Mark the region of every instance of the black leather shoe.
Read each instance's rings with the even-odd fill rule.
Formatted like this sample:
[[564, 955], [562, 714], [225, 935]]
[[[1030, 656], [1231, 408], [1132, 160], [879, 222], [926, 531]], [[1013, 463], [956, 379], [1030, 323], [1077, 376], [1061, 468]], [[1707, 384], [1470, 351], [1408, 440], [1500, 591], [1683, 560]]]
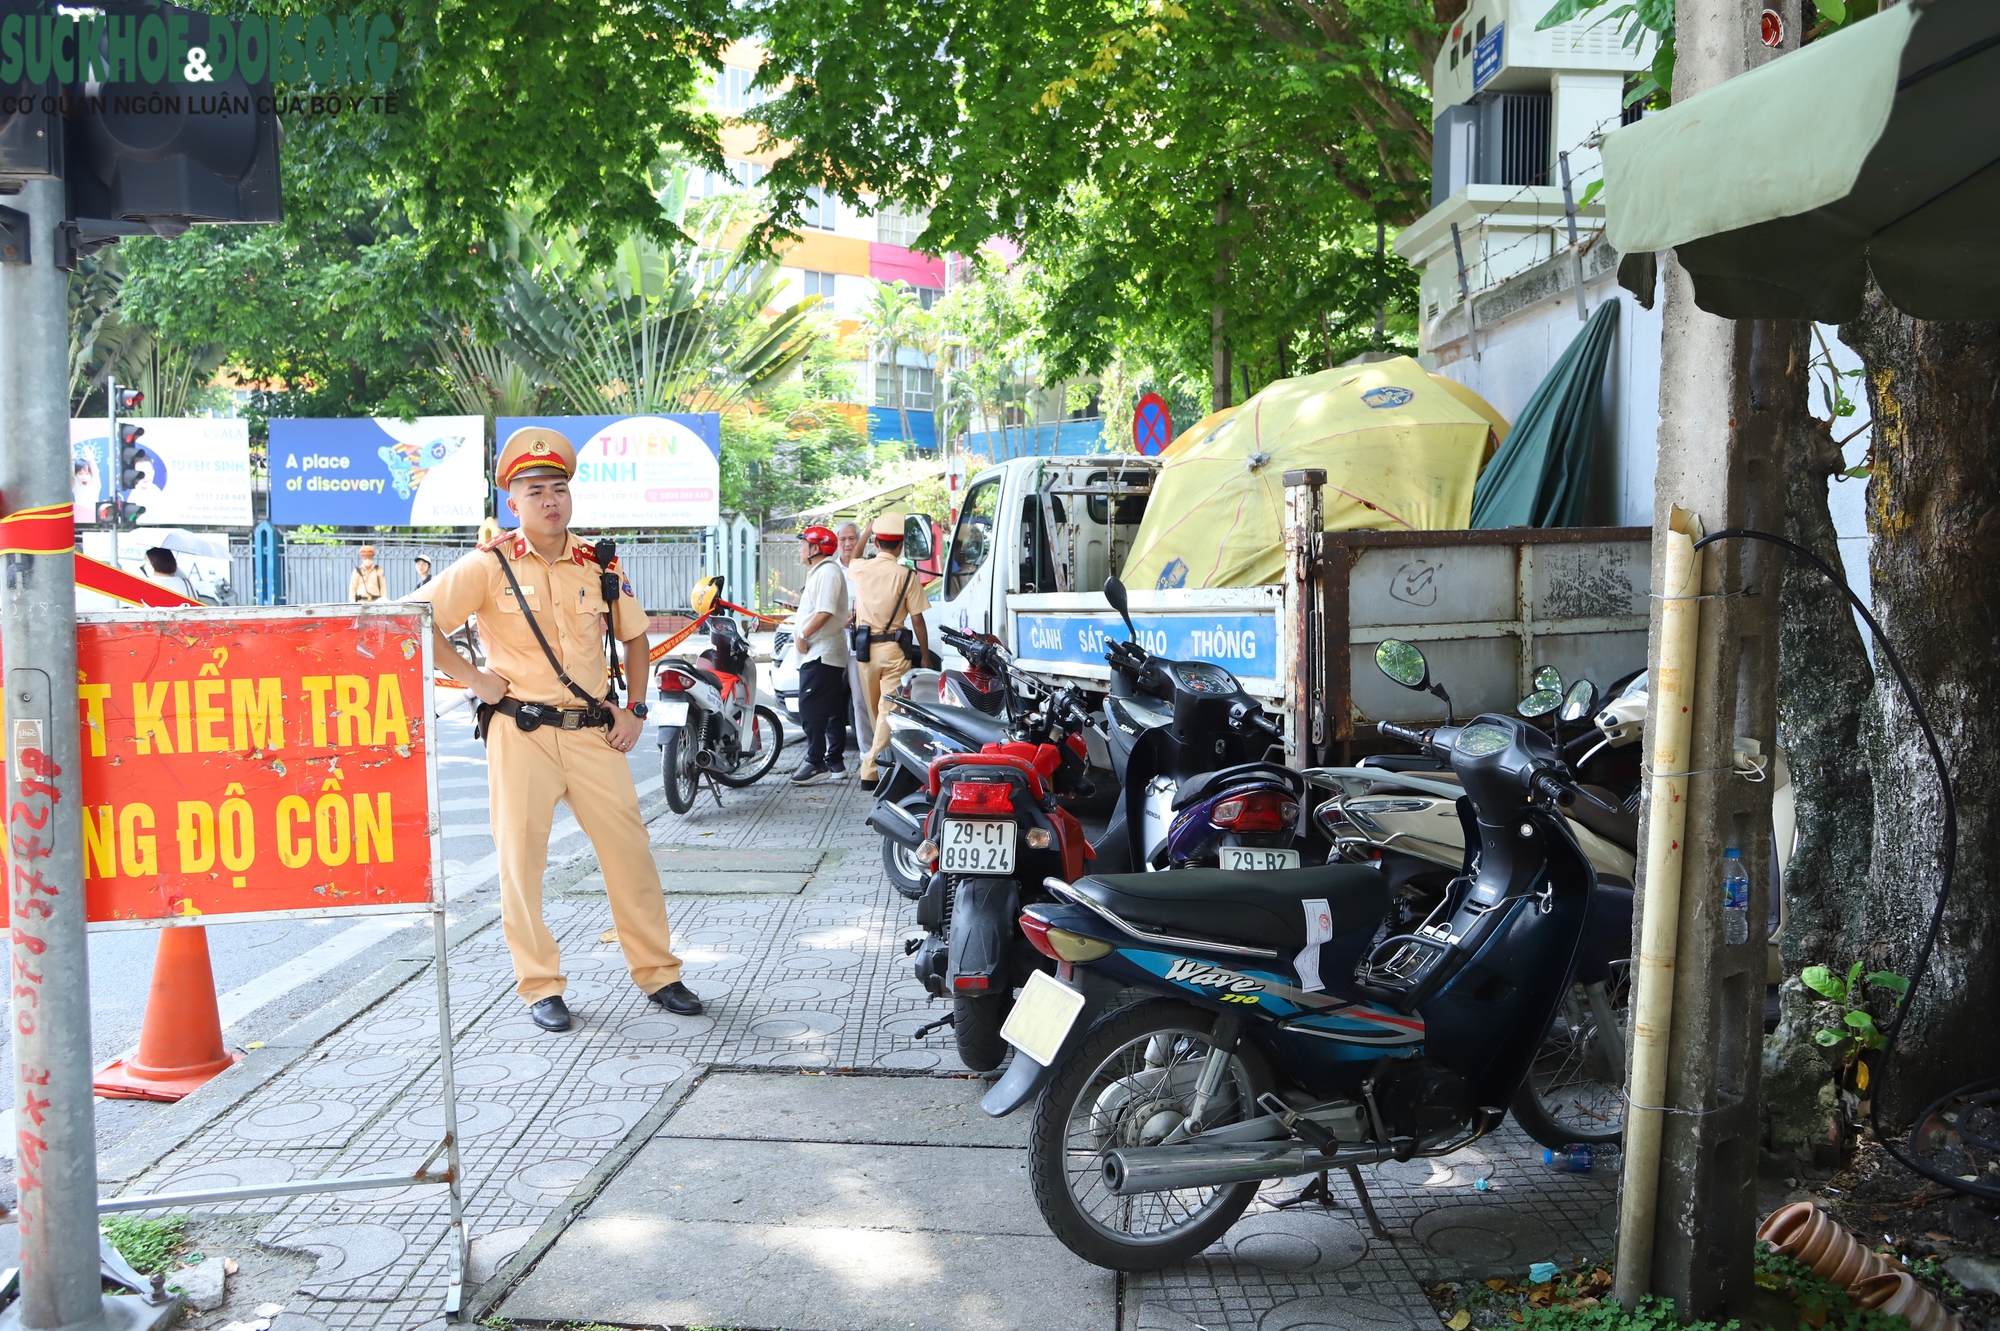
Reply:
[[679, 1015], [694, 1016], [704, 1013], [704, 1004], [682, 981], [676, 981], [649, 995], [650, 999], [669, 1012]]
[[532, 1004], [529, 1009], [530, 1018], [539, 1026], [548, 1031], [559, 1032], [568, 1030], [572, 1023], [571, 1015], [562, 996], [552, 996]]

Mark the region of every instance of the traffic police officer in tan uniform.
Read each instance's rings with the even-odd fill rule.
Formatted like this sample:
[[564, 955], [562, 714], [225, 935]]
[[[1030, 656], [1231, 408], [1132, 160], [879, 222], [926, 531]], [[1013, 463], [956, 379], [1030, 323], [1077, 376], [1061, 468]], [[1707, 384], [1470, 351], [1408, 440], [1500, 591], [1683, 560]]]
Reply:
[[928, 594], [916, 569], [901, 562], [906, 515], [897, 511], [880, 515], [871, 526], [876, 556], [853, 562], [848, 571], [854, 587], [854, 624], [869, 628], [870, 650], [856, 667], [872, 724], [872, 740], [862, 759], [859, 771], [861, 788], [871, 791], [880, 777], [877, 759], [889, 744], [888, 710], [881, 701], [892, 694], [912, 665], [898, 636], [907, 620], [920, 656], [928, 655], [928, 637], [923, 613], [929, 608]]
[[[678, 1015], [700, 1014], [704, 1006], [681, 980], [682, 962], [673, 954], [664, 898], [627, 757], [642, 733], [645, 703], [619, 708], [610, 684], [606, 650], [606, 613], [635, 691], [643, 692], [649, 675], [647, 618], [622, 574], [615, 606], [606, 605], [602, 574], [591, 549], [569, 533], [574, 448], [558, 431], [533, 426], [512, 433], [501, 452], [495, 473], [521, 528], [494, 538], [412, 595], [434, 605], [433, 652], [439, 669], [467, 685], [480, 701], [488, 753], [491, 820], [499, 861], [503, 928], [521, 995], [537, 1025], [558, 1032], [570, 1026], [558, 945], [542, 919], [542, 884], [555, 805], [566, 802], [598, 855], [619, 940], [633, 981], [653, 1002]], [[445, 637], [476, 613], [490, 668], [480, 669], [457, 654]]]

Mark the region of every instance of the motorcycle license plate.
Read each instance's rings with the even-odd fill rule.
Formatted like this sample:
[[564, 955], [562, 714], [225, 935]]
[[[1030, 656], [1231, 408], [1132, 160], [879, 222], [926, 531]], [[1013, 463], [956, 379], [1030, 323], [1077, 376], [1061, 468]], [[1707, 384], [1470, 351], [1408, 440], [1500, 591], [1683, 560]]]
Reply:
[[1293, 849], [1274, 849], [1224, 846], [1220, 848], [1220, 867], [1226, 871], [1242, 871], [1249, 872], [1294, 869], [1300, 867], [1300, 853]]
[[947, 819], [943, 821], [940, 870], [946, 872], [1006, 875], [1014, 872], [1016, 825], [1010, 821]]
[[684, 726], [688, 718], [689, 703], [684, 699], [673, 699], [661, 702], [654, 714], [659, 725]]
[[1047, 1067], [1053, 1062], [1084, 1004], [1082, 992], [1038, 970], [1031, 974], [1001, 1030], [1002, 1038], [1040, 1065]]

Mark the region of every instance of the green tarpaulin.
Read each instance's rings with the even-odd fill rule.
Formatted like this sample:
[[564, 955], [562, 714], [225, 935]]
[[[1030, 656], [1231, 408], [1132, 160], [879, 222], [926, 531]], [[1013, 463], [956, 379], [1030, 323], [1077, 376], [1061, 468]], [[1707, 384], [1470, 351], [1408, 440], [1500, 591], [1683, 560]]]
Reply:
[[1482, 473], [1475, 489], [1471, 526], [1478, 529], [1579, 526], [1583, 523], [1591, 460], [1598, 431], [1603, 375], [1616, 330], [1619, 303], [1609, 300], [1596, 311], [1538, 387], [1517, 419], [1505, 444]]
[[2000, 248], [1992, 243], [2000, 196], [2000, 6], [1994, 0], [1916, 0], [1897, 5], [1608, 135], [1603, 144], [1607, 241], [1626, 257], [1672, 249], [1701, 309], [1730, 318], [1806, 318], [1835, 323], [1856, 315], [1870, 274], [1905, 314], [1932, 320], [1987, 319], [2000, 313]]

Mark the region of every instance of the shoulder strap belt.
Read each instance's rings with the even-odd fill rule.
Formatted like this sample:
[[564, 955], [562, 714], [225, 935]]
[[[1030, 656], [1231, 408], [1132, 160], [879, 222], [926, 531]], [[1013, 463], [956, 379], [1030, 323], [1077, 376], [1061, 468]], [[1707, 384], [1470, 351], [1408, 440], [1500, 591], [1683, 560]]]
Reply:
[[899, 589], [894, 609], [888, 622], [878, 629], [869, 625], [871, 634], [885, 637], [893, 637], [896, 625], [904, 618], [903, 607], [911, 581], [914, 577], [914, 569], [906, 568], [905, 578]]
[[518, 604], [537, 641], [558, 678], [574, 695], [594, 709], [603, 703], [582, 689], [567, 675], [546, 639], [530, 607], [527, 603], [509, 561], [499, 547], [495, 545], [492, 549], [501, 566]]

